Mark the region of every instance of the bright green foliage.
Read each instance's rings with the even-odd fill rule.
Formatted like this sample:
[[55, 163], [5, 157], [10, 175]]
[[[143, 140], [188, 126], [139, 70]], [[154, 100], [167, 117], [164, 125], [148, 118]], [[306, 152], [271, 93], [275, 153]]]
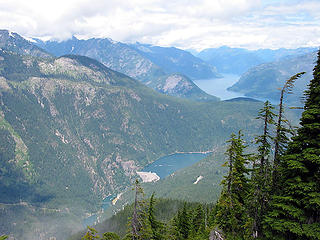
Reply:
[[269, 213], [265, 220], [268, 235], [270, 239], [320, 239], [320, 50], [318, 53], [318, 60], [313, 73], [314, 77], [309, 86], [309, 88], [306, 92], [306, 100], [301, 120], [301, 126], [298, 130], [298, 134], [290, 143], [286, 152], [282, 157], [279, 170], [281, 177], [281, 190], [273, 198]]
[[8, 236], [6, 235], [2, 235], [4, 236], [0, 236], [0, 240], [4, 240], [8, 238]]
[[107, 232], [105, 233], [104, 233], [101, 240], [120, 240], [119, 234], [118, 236], [116, 233], [112, 232]]
[[96, 229], [93, 228], [88, 226], [88, 230], [86, 234], [80, 239], [85, 240], [89, 240], [100, 239], [100, 236], [96, 234], [98, 233]]
[[217, 211], [216, 220], [219, 225], [224, 231], [232, 234], [233, 235], [237, 234], [238, 235], [244, 232], [245, 223], [248, 216], [247, 217], [245, 206], [245, 201], [248, 194], [249, 188], [247, 175], [249, 170], [245, 167], [248, 162], [248, 156], [244, 154], [245, 145], [243, 141], [241, 132], [239, 132], [238, 136], [234, 134], [231, 135], [231, 139], [229, 141], [229, 146], [227, 150], [228, 162], [226, 163], [229, 168], [229, 173], [222, 182], [223, 188], [220, 199], [217, 204]]

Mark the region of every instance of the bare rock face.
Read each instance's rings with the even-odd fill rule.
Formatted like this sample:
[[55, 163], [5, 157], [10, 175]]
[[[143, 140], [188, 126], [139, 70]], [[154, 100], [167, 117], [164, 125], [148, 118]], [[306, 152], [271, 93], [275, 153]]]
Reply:
[[222, 231], [216, 228], [210, 232], [209, 240], [225, 240], [225, 239], [223, 235]]

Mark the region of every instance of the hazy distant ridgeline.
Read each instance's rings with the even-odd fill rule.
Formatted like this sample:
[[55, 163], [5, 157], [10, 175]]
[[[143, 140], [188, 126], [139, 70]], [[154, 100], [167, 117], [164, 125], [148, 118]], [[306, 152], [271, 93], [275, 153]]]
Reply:
[[271, 62], [280, 60], [285, 57], [290, 56], [297, 56], [312, 52], [317, 50], [317, 48], [306, 48], [288, 49], [282, 48], [274, 50], [270, 49], [266, 49], [250, 50], [242, 48], [232, 48], [225, 46], [217, 48], [209, 48], [203, 50], [199, 53], [195, 55], [208, 63], [209, 63], [216, 67], [220, 73], [225, 73], [242, 74], [252, 67], [256, 66], [263, 63]]
[[160, 92], [168, 95], [203, 101], [218, 101], [216, 97], [207, 94], [195, 85], [190, 78], [197, 79], [219, 77], [219, 75], [214, 67], [209, 64], [185, 51], [175, 48], [167, 48], [159, 47], [143, 44], [127, 44], [107, 39], [93, 38], [86, 40], [80, 40], [74, 37], [73, 38], [62, 42], [52, 41], [48, 41], [44, 42], [36, 38], [36, 44], [56, 56], [68, 54], [75, 54], [87, 56], [97, 60], [114, 70], [125, 74], [131, 77], [141, 81], [148, 86]]

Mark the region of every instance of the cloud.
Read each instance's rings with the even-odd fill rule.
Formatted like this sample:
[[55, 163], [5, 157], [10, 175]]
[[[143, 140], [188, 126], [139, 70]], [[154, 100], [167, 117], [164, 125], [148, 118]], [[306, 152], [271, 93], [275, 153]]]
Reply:
[[265, 47], [272, 48], [287, 47], [320, 46], [320, 23], [319, 18], [320, 2], [311, 0], [189, 0], [177, 0], [173, 1], [157, 0], [63, 0], [48, 1], [44, 0], [30, 0], [26, 1], [18, 0], [0, 0], [0, 28], [12, 30], [24, 36], [63, 40], [75, 35], [81, 38], [100, 37], [109, 37], [118, 41], [132, 42], [136, 41], [164, 46], [173, 46], [184, 48], [200, 49], [225, 45], [236, 47], [259, 48]]

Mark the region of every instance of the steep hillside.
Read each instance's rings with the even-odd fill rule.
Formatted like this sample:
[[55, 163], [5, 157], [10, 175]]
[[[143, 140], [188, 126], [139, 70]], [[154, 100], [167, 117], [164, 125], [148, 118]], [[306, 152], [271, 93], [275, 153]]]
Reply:
[[[192, 102], [162, 95], [146, 87], [135, 80], [111, 70], [95, 60], [85, 57], [71, 55], [58, 58], [39, 58], [18, 55], [9, 51], [0, 50], [0, 83], [1, 129], [0, 133], [1, 147], [1, 189], [6, 197], [1, 203], [1, 233], [17, 233], [17, 239], [30, 233], [30, 239], [45, 239], [53, 235], [59, 239], [74, 230], [72, 223], [66, 229], [66, 221], [79, 223], [83, 217], [97, 210], [102, 199], [111, 194], [120, 192], [130, 184], [132, 178], [136, 178], [136, 171], [157, 158], [178, 151], [198, 151], [207, 150], [223, 143], [230, 134], [240, 129], [251, 129], [253, 134], [257, 128], [255, 116], [260, 104], [255, 102], [237, 103], [220, 102], [216, 103], [204, 103]], [[25, 220], [30, 225], [23, 225]], [[51, 227], [45, 228], [47, 222]]]
[[279, 92], [278, 88], [282, 87], [285, 81], [298, 72], [306, 72], [306, 74], [296, 81], [295, 86], [293, 90], [294, 94], [288, 96], [288, 101], [293, 104], [301, 105], [300, 99], [303, 95], [303, 91], [305, 90], [307, 85], [312, 78], [312, 72], [316, 58], [316, 53], [314, 52], [299, 56], [293, 56], [277, 61], [260, 65], [252, 68], [242, 75], [238, 82], [228, 89], [230, 90], [243, 93], [247, 96], [251, 97], [270, 98], [268, 99], [278, 100], [279, 96]]
[[[110, 39], [100, 39], [94, 38], [86, 40], [80, 40], [74, 37], [72, 39], [62, 42], [50, 41], [44, 42], [37, 39], [37, 45], [51, 53], [57, 56], [68, 54], [77, 54], [94, 58], [113, 70], [118, 71], [141, 81], [147, 85], [164, 94], [197, 100], [206, 100], [217, 101], [219, 98], [207, 94], [195, 85], [187, 76], [198, 78], [209, 77], [217, 77], [215, 69], [207, 64], [188, 53], [177, 49], [170, 50], [171, 54], [170, 58], [164, 54], [153, 55], [147, 54], [135, 45], [130, 45], [114, 41]], [[177, 86], [176, 75], [181, 81]]]
[[284, 57], [289, 56], [296, 56], [305, 54], [317, 50], [313, 48], [284, 49], [284, 48], [274, 50], [268, 49], [249, 50], [242, 48], [232, 48], [225, 46], [218, 48], [211, 48], [203, 50], [198, 54], [196, 56], [209, 63], [215, 66], [219, 72], [225, 73], [242, 74], [252, 67], [256, 66], [260, 64], [268, 62], [277, 61]]

